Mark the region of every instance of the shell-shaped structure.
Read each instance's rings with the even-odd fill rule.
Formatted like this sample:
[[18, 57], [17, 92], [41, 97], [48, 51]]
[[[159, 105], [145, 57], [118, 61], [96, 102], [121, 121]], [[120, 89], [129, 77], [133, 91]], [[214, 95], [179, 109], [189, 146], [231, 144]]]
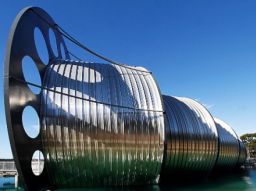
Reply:
[[164, 149], [164, 125], [163, 108], [161, 100], [161, 95], [152, 75], [143, 68], [136, 68], [105, 64], [78, 62], [67, 60], [58, 60], [47, 66], [43, 82], [42, 108], [41, 112], [42, 126], [42, 139], [44, 152], [46, 155], [46, 166], [53, 183], [62, 187], [78, 187], [104, 185], [133, 185], [153, 183], [159, 174], [161, 168]]
[[219, 169], [228, 168], [232, 167], [239, 166], [245, 161], [246, 157], [246, 150], [244, 145], [239, 138], [233, 129], [228, 124], [221, 120], [216, 118], [214, 118], [216, 126], [218, 131], [219, 143], [219, 151], [218, 158], [216, 164], [216, 168]]
[[[246, 149], [244, 145], [231, 128], [218, 120], [214, 121], [210, 113], [200, 104], [192, 99], [162, 96], [152, 74], [142, 67], [132, 67], [115, 62], [96, 53], [79, 43], [56, 24], [52, 18], [43, 10], [37, 7], [27, 7], [18, 14], [11, 28], [6, 52], [4, 78], [4, 94], [6, 119], [9, 136], [16, 167], [24, 185], [24, 189], [30, 191], [53, 190], [57, 188], [103, 186], [152, 184], [159, 180], [160, 173], [162, 179], [173, 180], [173, 177], [196, 177], [197, 173], [204, 176], [209, 174], [214, 168], [233, 167], [242, 165], [246, 158]], [[70, 52], [65, 43], [65, 39], [72, 41], [90, 53], [108, 63], [104, 64], [69, 60], [71, 56], [78, 58]], [[28, 125], [23, 121], [24, 113], [29, 106], [36, 116], [36, 121], [40, 121], [39, 132], [32, 138], [27, 132]], [[31, 67], [37, 69], [40, 79], [38, 84], [26, 77], [27, 72], [23, 72], [24, 57], [31, 59]], [[37, 31], [41, 36], [45, 49], [37, 47], [36, 36]], [[34, 156], [38, 151], [43, 157], [35, 160]], [[39, 161], [37, 171], [32, 167], [35, 161]], [[37, 88], [37, 93], [33, 92], [32, 88]], [[41, 56], [44, 49], [45, 55]]]
[[170, 174], [175, 176], [178, 174], [184, 175], [191, 172], [195, 173], [198, 172], [202, 175], [210, 172], [213, 168], [215, 164], [218, 153], [218, 136], [216, 127], [213, 119], [209, 112], [200, 104], [192, 99], [167, 96], [163, 96], [163, 98], [166, 114], [166, 123], [165, 127], [166, 135], [166, 140], [165, 161], [163, 165], [163, 170], [161, 176], [169, 178], [166, 174]]

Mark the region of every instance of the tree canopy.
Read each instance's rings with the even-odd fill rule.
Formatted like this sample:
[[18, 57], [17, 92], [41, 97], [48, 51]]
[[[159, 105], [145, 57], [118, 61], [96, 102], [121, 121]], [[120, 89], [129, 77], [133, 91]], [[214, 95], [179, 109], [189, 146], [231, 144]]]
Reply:
[[252, 157], [256, 157], [256, 133], [249, 133], [251, 134], [247, 133], [249, 134], [245, 134], [240, 137], [243, 142], [247, 148], [248, 150], [249, 148], [249, 152], [251, 156]]

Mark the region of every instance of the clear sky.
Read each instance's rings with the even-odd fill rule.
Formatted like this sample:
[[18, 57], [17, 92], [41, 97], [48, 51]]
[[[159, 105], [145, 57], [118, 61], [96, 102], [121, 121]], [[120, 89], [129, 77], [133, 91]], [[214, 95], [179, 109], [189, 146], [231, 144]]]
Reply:
[[[92, 49], [110, 58], [130, 65], [143, 66], [152, 71], [161, 89], [162, 93], [177, 96], [185, 96], [198, 100], [206, 106], [213, 115], [229, 123], [236, 131], [240, 135], [244, 133], [256, 132], [256, 41], [256, 1], [242, 0], [192, 0], [155, 0], [99, 1], [94, 0], [88, 1], [14, 1], [8, 0], [1, 2], [0, 15], [0, 54], [1, 72], [0, 93], [2, 97], [0, 101], [0, 158], [12, 157], [10, 149], [7, 132], [3, 99], [3, 64], [7, 39], [11, 24], [18, 12], [26, 6], [38, 6], [46, 10], [60, 26]], [[90, 57], [81, 51], [70, 46], [76, 54], [85, 59]]]

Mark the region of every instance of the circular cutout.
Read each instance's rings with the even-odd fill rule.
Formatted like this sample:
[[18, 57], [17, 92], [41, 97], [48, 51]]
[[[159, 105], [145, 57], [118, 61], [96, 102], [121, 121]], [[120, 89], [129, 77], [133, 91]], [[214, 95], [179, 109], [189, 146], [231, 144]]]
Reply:
[[[22, 61], [22, 69], [24, 77], [26, 81], [26, 82], [35, 84], [36, 85], [41, 86], [41, 79], [38, 68], [37, 68], [35, 63], [30, 56], [25, 56]], [[28, 86], [33, 93], [35, 94], [39, 94], [41, 90], [42, 89], [38, 87], [33, 85], [28, 84]]]
[[50, 44], [53, 52], [55, 55], [56, 57], [58, 54], [57, 43], [55, 34], [53, 30], [53, 29], [50, 28], [49, 31]]
[[35, 151], [32, 157], [31, 164], [31, 168], [34, 175], [39, 176], [42, 172], [44, 168], [44, 158], [43, 154], [40, 150], [36, 150], [38, 151]]
[[30, 138], [34, 138], [37, 137], [40, 131], [40, 127], [39, 118], [37, 114], [37, 113], [33, 107], [29, 106], [28, 106], [23, 110], [22, 117], [22, 121], [24, 129], [26, 133]]
[[34, 36], [35, 44], [38, 55], [43, 63], [44, 64], [48, 64], [49, 60], [49, 56], [47, 47], [45, 39], [40, 29], [36, 27], [34, 31]]

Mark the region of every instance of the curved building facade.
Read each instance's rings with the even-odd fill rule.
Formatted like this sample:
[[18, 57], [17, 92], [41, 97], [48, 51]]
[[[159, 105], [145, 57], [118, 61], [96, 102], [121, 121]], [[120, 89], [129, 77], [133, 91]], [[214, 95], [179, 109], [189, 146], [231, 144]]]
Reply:
[[237, 166], [241, 166], [241, 164], [245, 162], [246, 156], [246, 149], [244, 145], [233, 129], [226, 123], [219, 119], [215, 118], [214, 118], [216, 126], [218, 131], [219, 143], [219, 151], [218, 158], [216, 163], [216, 167], [217, 169], [230, 168]]
[[[65, 187], [75, 187], [139, 185], [156, 183], [161, 175], [161, 179], [173, 180], [169, 175], [176, 177], [192, 177], [198, 174], [206, 176], [215, 168], [230, 168], [242, 165], [246, 157], [246, 150], [244, 145], [229, 126], [218, 120], [214, 120], [209, 112], [199, 103], [191, 99], [166, 96], [162, 96], [156, 82], [150, 72], [141, 67], [133, 67], [117, 63], [100, 55], [81, 45], [86, 50], [109, 64], [104, 64], [69, 60], [72, 55], [66, 47], [64, 39], [76, 41], [57, 25], [51, 17], [43, 10], [37, 7], [29, 7], [22, 10], [17, 16], [11, 28], [6, 53], [4, 87], [5, 110], [9, 136], [15, 163], [20, 177], [24, 183], [25, 190], [31, 191], [52, 190]], [[23, 121], [23, 111], [30, 106], [39, 118], [40, 123], [39, 132], [35, 137], [31, 137], [27, 134], [26, 125]], [[24, 57], [29, 57], [38, 71], [41, 83], [37, 84], [26, 80], [22, 65]], [[45, 43], [48, 60], [42, 60], [37, 48], [34, 35], [36, 30], [40, 32]], [[45, 163], [45, 168], [36, 175], [31, 166], [35, 152], [42, 153]], [[30, 86], [37, 88], [38, 94], [31, 91]], [[54, 40], [49, 39], [51, 30]], [[54, 41], [56, 50], [51, 46]]]
[[50, 64], [47, 68], [43, 82], [44, 88], [42, 96], [42, 108], [41, 112], [42, 126], [42, 134], [43, 150], [46, 155], [47, 170], [51, 176], [52, 183], [65, 187], [79, 187], [101, 185], [136, 185], [154, 183], [160, 172], [164, 148], [164, 125], [163, 108], [161, 99], [161, 95], [155, 82], [151, 75], [144, 68], [139, 68], [140, 71], [125, 67], [115, 65], [92, 63], [77, 62], [65, 60], [60, 60]]
[[224, 122], [216, 118], [213, 118], [204, 106], [194, 100], [188, 98], [174, 97], [163, 95], [163, 100], [166, 113], [165, 124], [165, 136], [166, 145], [164, 155], [164, 160], [161, 175], [161, 179], [164, 182], [170, 181], [170, 175], [173, 178], [187, 177], [189, 179], [199, 176], [204, 176], [215, 170], [223, 171], [227, 169], [233, 169], [241, 166], [246, 159], [246, 148], [233, 129]]
[[192, 99], [167, 96], [163, 95], [163, 99], [166, 113], [166, 123], [165, 127], [166, 135], [166, 140], [165, 159], [161, 176], [166, 177], [170, 174], [175, 176], [185, 174], [198, 172], [202, 175], [208, 174], [213, 168], [215, 164], [218, 153], [218, 136], [216, 127], [213, 119], [209, 112], [200, 104]]

